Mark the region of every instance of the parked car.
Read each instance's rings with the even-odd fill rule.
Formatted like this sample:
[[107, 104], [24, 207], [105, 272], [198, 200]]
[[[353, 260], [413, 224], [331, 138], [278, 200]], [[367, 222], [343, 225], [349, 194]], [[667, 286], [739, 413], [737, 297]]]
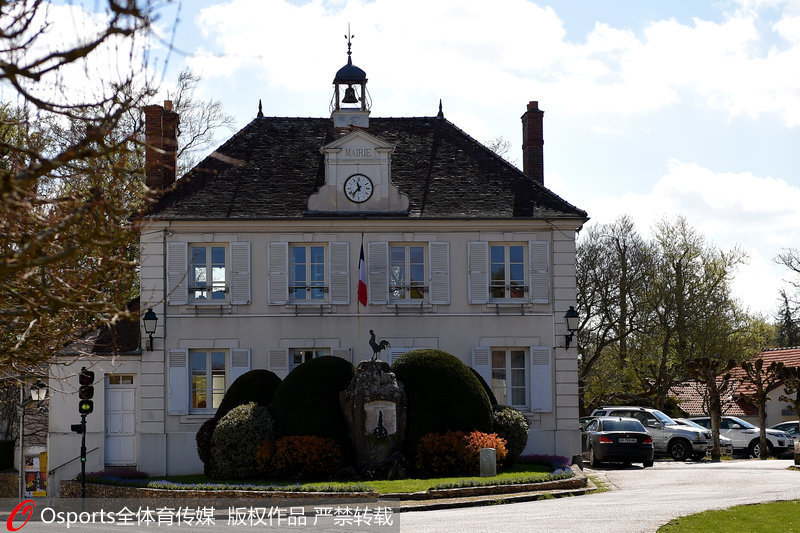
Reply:
[[[719, 435], [720, 445], [720, 449], [721, 453], [725, 455], [732, 456], [734, 452], [732, 441], [730, 438], [723, 435]], [[674, 421], [680, 425], [684, 425], [691, 426], [701, 429], [706, 430], [706, 428], [695, 422], [686, 418], [673, 418]]]
[[[732, 441], [735, 452], [745, 453], [753, 457], [760, 457], [760, 429], [746, 421], [734, 416], [722, 416], [720, 422], [720, 434], [729, 437]], [[770, 455], [781, 455], [792, 443], [792, 438], [782, 431], [767, 428], [766, 435]], [[695, 417], [688, 418], [706, 428], [711, 429], [711, 420], [709, 416]]]
[[653, 466], [654, 458], [654, 449], [652, 436], [639, 421], [633, 418], [613, 417], [598, 417], [591, 420], [581, 432], [582, 442], [582, 452], [591, 467], [595, 467], [604, 462], [642, 463], [644, 468]]
[[684, 461], [691, 458], [698, 459], [703, 458], [713, 445], [710, 431], [689, 426], [680, 426], [660, 410], [635, 406], [605, 406], [594, 410], [592, 416], [617, 416], [634, 418], [640, 421], [653, 436], [655, 456], [669, 456], [678, 461]]
[[[792, 438], [794, 443], [800, 442], [800, 430], [798, 421], [789, 421], [773, 425], [770, 429], [783, 431]], [[794, 448], [791, 444], [789, 448], [782, 457], [794, 457]]]
[[595, 418], [596, 417], [590, 416], [586, 416], [584, 417], [580, 417], [579, 420], [579, 430], [583, 430], [589, 422]]

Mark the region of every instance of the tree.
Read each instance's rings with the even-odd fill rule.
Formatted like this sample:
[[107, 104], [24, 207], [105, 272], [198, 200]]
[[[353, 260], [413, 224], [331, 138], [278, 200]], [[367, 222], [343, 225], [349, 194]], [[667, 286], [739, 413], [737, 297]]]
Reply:
[[[590, 228], [579, 243], [577, 251], [577, 305], [581, 320], [578, 333], [578, 343], [581, 356], [579, 367], [579, 382], [584, 384], [586, 393], [581, 399], [590, 403], [603, 403], [610, 400], [608, 387], [616, 380], [608, 381], [609, 377], [616, 378], [618, 388], [623, 386], [624, 374], [619, 371], [624, 365], [628, 356], [628, 338], [640, 327], [640, 297], [646, 292], [648, 267], [651, 259], [651, 250], [635, 229], [632, 220], [624, 215], [611, 224]], [[592, 379], [593, 375], [602, 366], [605, 377], [598, 381]], [[593, 380], [607, 391], [588, 386]]]
[[768, 393], [782, 380], [784, 363], [776, 361], [771, 362], [765, 369], [763, 357], [750, 361], [746, 361], [740, 365], [745, 374], [746, 391], [743, 395], [744, 399], [757, 407], [759, 415], [760, 437], [759, 458], [763, 460], [767, 459], [769, 455], [768, 442], [766, 436], [766, 405], [769, 399]]
[[[143, 74], [149, 69], [128, 61], [140, 55], [154, 16], [150, 2], [130, 0], [105, 0], [105, 21], [97, 27], [81, 28], [80, 39], [53, 41], [49, 34], [65, 8], [77, 16], [76, 6], [54, 6], [39, 0], [4, 3], [0, 23], [0, 82], [6, 86], [0, 117], [0, 151], [4, 159], [0, 171], [0, 315], [4, 329], [0, 339], [0, 366], [7, 374], [28, 373], [92, 325], [115, 322], [130, 315], [125, 305], [135, 292], [135, 225], [131, 216], [144, 201], [144, 190], [138, 177], [136, 133], [120, 126], [155, 93]], [[119, 67], [110, 78], [93, 79], [95, 60], [115, 52]], [[75, 75], [83, 76], [84, 84], [74, 82]]]
[[781, 302], [781, 306], [778, 313], [777, 320], [777, 343], [779, 347], [791, 347], [800, 345], [800, 324], [795, 316], [797, 308], [793, 306], [788, 297], [785, 290], [780, 290]]

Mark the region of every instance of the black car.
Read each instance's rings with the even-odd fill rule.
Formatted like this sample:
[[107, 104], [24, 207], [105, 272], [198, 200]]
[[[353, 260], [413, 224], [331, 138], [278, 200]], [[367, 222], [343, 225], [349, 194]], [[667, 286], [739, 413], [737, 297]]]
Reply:
[[633, 418], [619, 417], [596, 417], [587, 424], [585, 428], [581, 430], [582, 444], [582, 453], [588, 460], [590, 466], [594, 467], [604, 462], [643, 463], [643, 467], [652, 467], [654, 460], [654, 449], [652, 436], [639, 421]]

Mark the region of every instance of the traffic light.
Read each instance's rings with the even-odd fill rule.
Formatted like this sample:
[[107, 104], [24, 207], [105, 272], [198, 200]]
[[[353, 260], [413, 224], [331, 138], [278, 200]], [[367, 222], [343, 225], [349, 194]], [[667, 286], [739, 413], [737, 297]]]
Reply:
[[93, 412], [93, 403], [92, 399], [94, 394], [94, 389], [93, 385], [94, 381], [94, 372], [90, 371], [83, 367], [79, 375], [79, 399], [79, 413], [82, 415], [87, 415]]

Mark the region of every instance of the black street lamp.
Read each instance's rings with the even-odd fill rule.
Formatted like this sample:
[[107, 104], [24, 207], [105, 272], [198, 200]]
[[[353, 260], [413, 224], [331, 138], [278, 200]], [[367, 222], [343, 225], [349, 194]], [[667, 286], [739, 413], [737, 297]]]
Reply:
[[149, 341], [147, 350], [153, 352], [153, 336], [156, 330], [158, 320], [157, 316], [153, 310], [149, 308], [142, 318], [143, 323], [145, 332], [149, 335]]
[[20, 385], [20, 401], [19, 405], [20, 411], [19, 444], [19, 473], [20, 477], [19, 484], [19, 497], [21, 501], [24, 497], [25, 491], [25, 467], [24, 444], [24, 433], [25, 407], [33, 402], [41, 403], [47, 399], [48, 389], [47, 385], [42, 382], [38, 377], [33, 385], [31, 385], [30, 392], [30, 398], [26, 399], [24, 395], [24, 387]]
[[565, 315], [564, 316], [566, 323], [566, 329], [570, 332], [565, 335], [565, 348], [568, 349], [573, 338], [575, 333], [579, 328], [579, 315], [574, 306], [570, 306]]

